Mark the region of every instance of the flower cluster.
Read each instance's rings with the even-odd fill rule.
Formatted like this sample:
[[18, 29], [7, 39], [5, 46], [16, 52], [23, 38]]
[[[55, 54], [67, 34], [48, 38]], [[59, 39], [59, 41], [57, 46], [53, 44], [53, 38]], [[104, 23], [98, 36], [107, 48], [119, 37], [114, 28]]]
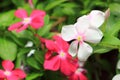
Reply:
[[[43, 65], [45, 70], [49, 70], [56, 71], [60, 70], [62, 73], [68, 77], [68, 80], [88, 80], [85, 74], [86, 72], [86, 71], [83, 67], [85, 62], [91, 54], [93, 52], [93, 48], [92, 47], [89, 43], [95, 43], [95, 44], [100, 42], [103, 36], [103, 34], [101, 30], [99, 28], [104, 22], [106, 18], [106, 14], [104, 12], [97, 10], [93, 10], [87, 15], [85, 15], [77, 19], [77, 21], [75, 24], [63, 26], [62, 29], [61, 33], [58, 37], [58, 35], [53, 36], [53, 40], [44, 39], [44, 38], [40, 41], [44, 43], [47, 49], [45, 56], [44, 64]], [[29, 17], [28, 16], [27, 12], [23, 9], [19, 9], [15, 11], [15, 15], [16, 17], [21, 19], [22, 21], [16, 23], [11, 25], [8, 29], [10, 31], [16, 30], [16, 32], [20, 32], [28, 28], [28, 26], [30, 26], [34, 29], [38, 29], [42, 27], [44, 24], [44, 18], [46, 14], [44, 11], [40, 10], [33, 10]], [[2, 62], [2, 65], [5, 70], [0, 70], [0, 79], [15, 80], [22, 79], [26, 77], [26, 75], [22, 70], [18, 69], [12, 70], [14, 68], [14, 64], [10, 61], [8, 60], [6, 60]], [[33, 51], [32, 49], [32, 53], [30, 50], [30, 55], [35, 52], [35, 50]], [[32, 7], [32, 4], [31, 0], [29, 0], [31, 4]], [[69, 42], [69, 43], [66, 41], [72, 41], [71, 43]], [[25, 47], [29, 47], [29, 45], [26, 45]], [[33, 44], [30, 45], [31, 47]], [[68, 44], [70, 43], [70, 45]], [[28, 56], [29, 58], [29, 55]]]
[[69, 44], [65, 41], [59, 36], [55, 36], [53, 37], [54, 41], [52, 40], [46, 40], [46, 39], [44, 40], [45, 44], [48, 49], [47, 53], [45, 55], [44, 68], [48, 70], [52, 70], [55, 71], [59, 70], [64, 74], [69, 77], [69, 80], [87, 80], [87, 78], [84, 74], [85, 70], [83, 69], [79, 66], [78, 65], [78, 59], [73, 59], [71, 55], [70, 56], [68, 52]]

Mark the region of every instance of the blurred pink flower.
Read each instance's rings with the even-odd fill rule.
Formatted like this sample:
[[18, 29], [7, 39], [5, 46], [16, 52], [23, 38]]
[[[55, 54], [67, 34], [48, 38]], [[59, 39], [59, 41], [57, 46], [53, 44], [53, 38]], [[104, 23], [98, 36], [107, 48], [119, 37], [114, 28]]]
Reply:
[[27, 12], [23, 9], [19, 9], [15, 11], [15, 15], [17, 18], [21, 18], [23, 20], [21, 22], [17, 22], [17, 23], [11, 25], [8, 29], [9, 31], [16, 30], [16, 32], [19, 32], [24, 30], [30, 25], [32, 28], [37, 29], [43, 26], [44, 24], [44, 17], [46, 13], [44, 11], [38, 10], [33, 10], [31, 14], [30, 13], [30, 17], [28, 17]]
[[22, 79], [26, 77], [26, 74], [20, 69], [14, 69], [13, 71], [14, 65], [10, 60], [4, 60], [2, 63], [2, 65], [4, 69], [5, 70], [0, 70], [0, 80], [4, 79], [3, 80], [5, 79], [8, 80], [19, 80], [19, 78]]
[[72, 72], [73, 68], [75, 68], [71, 61], [72, 59], [72, 58], [68, 53], [69, 44], [63, 40], [62, 39], [62, 38], [58, 36], [54, 36], [55, 41], [49, 40], [45, 40], [46, 47], [48, 48], [48, 51], [45, 56], [44, 67], [44, 68], [48, 70], [52, 70], [55, 71], [60, 69], [60, 71], [66, 75], [70, 75], [73, 71]]
[[69, 76], [69, 80], [88, 80], [84, 73], [87, 72], [83, 69], [81, 68], [77, 68], [77, 66], [75, 70], [74, 68], [74, 73], [73, 74]]

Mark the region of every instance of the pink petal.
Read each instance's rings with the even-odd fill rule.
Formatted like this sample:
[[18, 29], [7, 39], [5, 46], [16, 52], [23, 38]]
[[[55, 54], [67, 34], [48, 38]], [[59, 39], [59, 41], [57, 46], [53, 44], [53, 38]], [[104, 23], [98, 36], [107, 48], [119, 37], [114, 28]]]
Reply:
[[56, 45], [62, 49], [64, 51], [68, 51], [69, 45], [69, 44], [60, 37], [59, 36], [55, 36], [53, 37], [56, 41]]
[[43, 26], [44, 25], [44, 21], [42, 17], [38, 16], [38, 17], [33, 18], [30, 24], [32, 27], [32, 28], [37, 29]]
[[21, 27], [17, 29], [16, 28], [16, 32], [20, 32], [24, 30], [28, 27], [28, 24], [24, 25]]
[[83, 79], [79, 79], [78, 75], [72, 74], [74, 75], [70, 76], [69, 80], [81, 80]]
[[9, 76], [7, 76], [7, 80], [19, 80], [19, 78], [17, 76], [13, 75]]
[[20, 69], [16, 69], [12, 71], [12, 73], [20, 78], [25, 78], [26, 76], [26, 74]]
[[18, 22], [18, 23], [13, 24], [7, 29], [10, 31], [14, 30], [18, 28], [22, 25], [22, 22]]
[[57, 51], [55, 50], [56, 46], [55, 43], [51, 40], [45, 40], [45, 44], [48, 49], [53, 51]]
[[46, 15], [45, 11], [39, 10], [33, 10], [30, 16], [30, 17], [34, 18], [35, 17], [40, 17], [38, 16], [44, 17]]
[[86, 76], [82, 73], [80, 73], [79, 79], [82, 80], [88, 80]]
[[19, 9], [15, 11], [15, 16], [19, 18], [26, 18], [27, 16], [27, 12], [23, 9]]
[[48, 60], [45, 60], [44, 63], [44, 68], [46, 69], [55, 71], [59, 69], [60, 65], [60, 61], [59, 57], [54, 57]]
[[76, 67], [76, 65], [74, 65], [68, 61], [66, 60], [62, 60], [60, 69], [62, 73], [64, 73], [66, 75], [71, 75], [74, 71]]
[[50, 59], [52, 55], [52, 52], [48, 50], [45, 55], [45, 59]]
[[[2, 70], [0, 70], [0, 78], [1, 78], [5, 78], [4, 71]], [[2, 79], [0, 79], [0, 80], [1, 80]]]
[[13, 65], [12, 61], [8, 60], [4, 60], [3, 62], [2, 60], [2, 65], [4, 69], [10, 71], [14, 68], [14, 63]]

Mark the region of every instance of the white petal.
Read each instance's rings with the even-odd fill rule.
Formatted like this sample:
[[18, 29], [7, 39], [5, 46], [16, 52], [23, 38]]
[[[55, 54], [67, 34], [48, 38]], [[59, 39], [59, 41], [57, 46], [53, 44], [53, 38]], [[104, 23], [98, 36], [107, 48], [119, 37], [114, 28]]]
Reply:
[[120, 80], [120, 74], [118, 74], [114, 76], [112, 80]]
[[35, 49], [34, 49], [30, 50], [30, 51], [27, 55], [27, 57], [29, 57], [33, 54], [35, 53]]
[[28, 41], [26, 45], [24, 46], [27, 47], [32, 47], [33, 46], [33, 42], [32, 41]]
[[85, 41], [87, 41], [93, 43], [99, 43], [103, 36], [103, 34], [100, 30], [96, 28], [97, 29], [93, 28], [91, 28], [87, 30], [85, 34]]
[[117, 63], [117, 69], [120, 69], [120, 59]]
[[78, 48], [78, 41], [73, 41], [70, 45], [70, 46], [68, 51], [71, 56], [74, 57], [76, 56]]
[[67, 26], [63, 26], [61, 31], [61, 35], [62, 37], [65, 41], [69, 41], [73, 39], [75, 39], [75, 35], [77, 35], [77, 32], [74, 26], [75, 25], [65, 25]]
[[91, 46], [86, 43], [84, 43], [79, 46], [78, 55], [78, 59], [81, 61], [86, 61], [90, 55], [91, 55], [93, 50]]
[[88, 16], [85, 15], [77, 19], [77, 22], [75, 24], [76, 30], [77, 28], [78, 33], [84, 33], [86, 29], [90, 27], [89, 22]]
[[88, 16], [90, 17], [90, 25], [93, 27], [99, 28], [103, 23], [105, 20], [105, 13], [101, 11], [97, 10], [93, 10], [93, 12], [92, 10]]

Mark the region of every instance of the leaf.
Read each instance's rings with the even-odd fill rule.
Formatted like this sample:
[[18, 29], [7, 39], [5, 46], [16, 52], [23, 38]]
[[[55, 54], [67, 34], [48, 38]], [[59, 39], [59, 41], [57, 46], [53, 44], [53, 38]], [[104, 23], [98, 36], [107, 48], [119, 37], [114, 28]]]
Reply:
[[38, 30], [37, 32], [40, 36], [44, 36], [45, 34], [49, 32], [52, 27], [52, 24], [47, 24], [49, 25], [46, 25]]
[[[12, 22], [14, 18], [14, 10], [10, 10], [10, 11], [0, 14], [0, 28], [5, 28], [6, 27], [10, 25], [11, 25]], [[5, 27], [3, 27], [3, 26], [4, 26]]]
[[113, 25], [112, 25], [107, 33], [107, 35], [113, 35], [117, 34], [120, 30], [120, 22], [119, 21], [117, 22]]
[[34, 57], [30, 56], [32, 57], [28, 57], [27, 60], [28, 65], [29, 65], [34, 68], [38, 70], [42, 69], [41, 68], [41, 65], [36, 61]]
[[47, 11], [57, 6], [66, 1], [68, 0], [56, 0], [56, 1], [49, 3], [45, 8], [46, 12]]
[[25, 2], [25, 0], [12, 0], [13, 3], [17, 6], [24, 6]]
[[47, 25], [49, 22], [49, 15], [46, 15], [44, 18], [44, 22], [45, 24], [43, 25]]
[[36, 51], [34, 55], [35, 59], [41, 63], [39, 64], [43, 64], [44, 62], [44, 52], [40, 51]]
[[108, 6], [110, 7], [110, 11], [114, 13], [114, 14], [118, 14], [116, 13], [120, 14], [120, 4], [116, 3], [112, 3]]
[[96, 45], [98, 46], [94, 46], [93, 48], [94, 52], [92, 53], [100, 53], [100, 54], [108, 52], [112, 49], [107, 47]]
[[105, 35], [102, 41], [99, 45], [105, 46], [111, 48], [109, 47], [115, 48], [119, 48], [120, 44], [120, 40], [116, 37], [109, 35]]
[[31, 73], [29, 74], [28, 74], [25, 80], [34, 80], [38, 77], [43, 75], [43, 73]]
[[15, 60], [17, 51], [17, 45], [14, 43], [6, 39], [0, 38], [0, 57], [5, 60], [13, 60], [11, 61]]

